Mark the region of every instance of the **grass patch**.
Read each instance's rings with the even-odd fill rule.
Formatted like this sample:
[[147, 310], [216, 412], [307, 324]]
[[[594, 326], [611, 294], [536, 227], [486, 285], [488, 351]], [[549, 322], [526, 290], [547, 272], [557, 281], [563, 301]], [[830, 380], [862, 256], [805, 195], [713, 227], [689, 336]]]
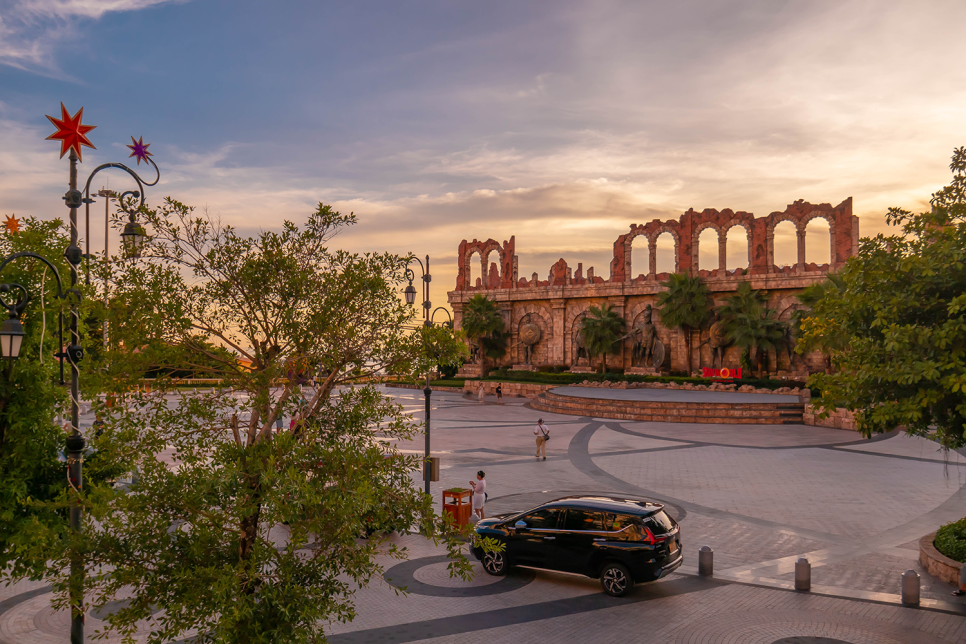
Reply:
[[958, 521], [941, 526], [937, 532], [934, 544], [938, 551], [949, 558], [962, 563], [966, 562], [966, 517]]
[[465, 379], [441, 379], [439, 380], [431, 381], [431, 386], [436, 386], [457, 387], [462, 388], [465, 383]]

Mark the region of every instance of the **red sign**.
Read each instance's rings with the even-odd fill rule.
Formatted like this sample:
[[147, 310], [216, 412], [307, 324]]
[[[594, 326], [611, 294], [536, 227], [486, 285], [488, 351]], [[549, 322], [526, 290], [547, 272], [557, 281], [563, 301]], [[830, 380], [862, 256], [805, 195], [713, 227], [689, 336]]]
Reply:
[[703, 368], [703, 378], [720, 379], [742, 379], [742, 368], [725, 368], [721, 369], [707, 368]]

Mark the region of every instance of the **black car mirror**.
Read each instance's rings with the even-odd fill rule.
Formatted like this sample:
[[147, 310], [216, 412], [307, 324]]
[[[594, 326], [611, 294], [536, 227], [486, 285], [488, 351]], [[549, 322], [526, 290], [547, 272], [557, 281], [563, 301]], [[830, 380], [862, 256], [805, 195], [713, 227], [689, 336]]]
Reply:
[[519, 530], [523, 530], [527, 528], [527, 524], [524, 521], [520, 520], [522, 521], [518, 521], [514, 524], [514, 528], [519, 531]]

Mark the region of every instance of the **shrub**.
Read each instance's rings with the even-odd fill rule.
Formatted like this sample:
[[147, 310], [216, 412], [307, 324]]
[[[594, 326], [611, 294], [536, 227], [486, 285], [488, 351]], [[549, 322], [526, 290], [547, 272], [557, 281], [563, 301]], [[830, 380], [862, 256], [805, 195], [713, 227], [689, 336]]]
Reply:
[[958, 562], [966, 562], [966, 517], [958, 521], [947, 524], [941, 527], [937, 532], [934, 544], [937, 550], [944, 555]]

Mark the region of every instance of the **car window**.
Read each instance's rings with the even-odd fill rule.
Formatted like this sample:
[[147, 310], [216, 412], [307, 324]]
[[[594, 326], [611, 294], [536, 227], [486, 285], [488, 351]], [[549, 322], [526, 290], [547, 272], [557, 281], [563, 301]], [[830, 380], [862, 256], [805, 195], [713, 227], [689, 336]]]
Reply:
[[622, 515], [610, 513], [604, 513], [603, 516], [604, 526], [604, 530], [614, 532], [622, 530], [630, 526], [634, 526], [639, 524], [639, 519], [629, 515]]
[[561, 510], [557, 509], [544, 509], [532, 513], [521, 518], [521, 520], [525, 522], [530, 529], [557, 529]]
[[649, 522], [653, 524], [655, 532], [658, 534], [662, 534], [670, 532], [674, 529], [675, 525], [674, 521], [662, 510], [653, 514], [648, 517]]
[[571, 508], [567, 510], [563, 529], [570, 530], [597, 531], [603, 531], [603, 527], [601, 513], [597, 512]]

